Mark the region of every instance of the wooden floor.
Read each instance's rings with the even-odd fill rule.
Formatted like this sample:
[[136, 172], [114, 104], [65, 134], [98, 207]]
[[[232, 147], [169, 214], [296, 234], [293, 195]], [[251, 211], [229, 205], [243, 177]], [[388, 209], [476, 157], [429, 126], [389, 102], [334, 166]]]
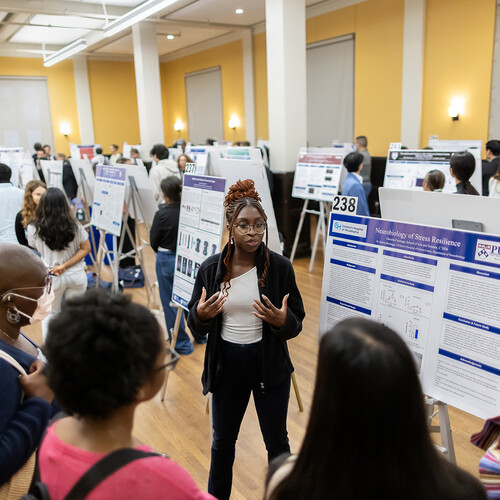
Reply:
[[[176, 369], [170, 376], [165, 402], [161, 403], [159, 394], [151, 401], [143, 404], [138, 408], [134, 430], [135, 435], [143, 442], [168, 455], [189, 471], [201, 488], [206, 490], [210, 460], [209, 417], [205, 411], [206, 399], [202, 394], [200, 380], [205, 346], [195, 344], [193, 355], [181, 357]], [[293, 391], [290, 399], [288, 427], [292, 451], [298, 451], [307, 423], [315, 377], [323, 255], [319, 250], [312, 274], [308, 272], [309, 259], [299, 259], [294, 262], [297, 282], [304, 301], [306, 313], [303, 332], [289, 343], [290, 350], [305, 411], [300, 413]], [[244, 419], [237, 444], [232, 499], [262, 499], [266, 468], [266, 454], [259, 428], [254, 406], [251, 401]], [[478, 462], [482, 452], [469, 443], [470, 434], [481, 429], [482, 420], [450, 407], [450, 416], [458, 465], [476, 475]], [[154, 281], [154, 253], [148, 248], [145, 252], [146, 269]], [[128, 290], [137, 302], [146, 304], [145, 289]], [[36, 341], [40, 341], [40, 327], [36, 326], [25, 329]]]

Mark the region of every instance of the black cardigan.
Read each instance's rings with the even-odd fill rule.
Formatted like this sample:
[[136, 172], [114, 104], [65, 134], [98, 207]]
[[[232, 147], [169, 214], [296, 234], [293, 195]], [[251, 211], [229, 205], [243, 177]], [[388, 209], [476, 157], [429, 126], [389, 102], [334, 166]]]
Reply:
[[[259, 285], [259, 294], [265, 294], [276, 307], [281, 307], [283, 297], [288, 293], [290, 294], [287, 303], [287, 315], [285, 325], [281, 328], [276, 328], [263, 320], [262, 343], [262, 368], [261, 390], [277, 385], [284, 381], [294, 370], [288, 351], [286, 340], [296, 337], [302, 329], [302, 321], [305, 315], [302, 299], [296, 284], [294, 271], [289, 259], [269, 250], [269, 266], [264, 288]], [[197, 315], [197, 307], [203, 286], [207, 291], [207, 298], [220, 290], [220, 286], [223, 282], [226, 271], [223, 261], [227, 251], [227, 244], [223, 252], [207, 258], [202, 264], [198, 272], [191, 299], [189, 303], [188, 325], [195, 338], [201, 339], [208, 335], [202, 379], [204, 395], [213, 391], [220, 376], [221, 366], [220, 352], [219, 348], [221, 336], [222, 322], [222, 313], [207, 322], [202, 322]], [[265, 260], [265, 245], [262, 243], [257, 251], [256, 259], [257, 275], [261, 276], [264, 268]]]

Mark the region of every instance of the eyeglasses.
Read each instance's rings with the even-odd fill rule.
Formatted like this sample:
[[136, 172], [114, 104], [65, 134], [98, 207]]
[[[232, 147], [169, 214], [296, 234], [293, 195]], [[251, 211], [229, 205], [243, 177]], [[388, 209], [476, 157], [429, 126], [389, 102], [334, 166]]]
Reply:
[[157, 372], [167, 368], [167, 371], [171, 371], [175, 369], [177, 363], [180, 357], [180, 355], [174, 350], [169, 347], [165, 347], [165, 355], [164, 362], [160, 366], [156, 368]]
[[29, 287], [13, 288], [5, 292], [2, 296], [11, 295], [16, 296], [30, 300], [36, 301], [38, 299], [32, 299], [32, 298], [17, 294], [16, 292], [27, 290], [38, 290], [42, 289], [48, 294], [50, 294], [52, 287], [52, 276], [48, 271], [43, 286], [33, 287]]
[[256, 234], [263, 234], [265, 231], [267, 226], [266, 222], [259, 222], [255, 224], [251, 225], [244, 222], [242, 222], [235, 224], [235, 227], [239, 234], [244, 235], [249, 233], [251, 229], [252, 228], [253, 228]]

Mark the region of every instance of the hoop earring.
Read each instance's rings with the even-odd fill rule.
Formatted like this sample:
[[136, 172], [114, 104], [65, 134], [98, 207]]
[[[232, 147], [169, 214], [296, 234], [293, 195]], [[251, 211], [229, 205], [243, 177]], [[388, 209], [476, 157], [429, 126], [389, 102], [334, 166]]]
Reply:
[[7, 321], [12, 324], [16, 324], [20, 322], [21, 318], [19, 311], [14, 307], [10, 307], [12, 308], [7, 309]]

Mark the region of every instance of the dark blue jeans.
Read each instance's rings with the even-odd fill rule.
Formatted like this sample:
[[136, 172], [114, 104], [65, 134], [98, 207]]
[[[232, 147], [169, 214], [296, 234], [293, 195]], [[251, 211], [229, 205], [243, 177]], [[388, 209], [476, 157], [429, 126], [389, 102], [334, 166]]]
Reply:
[[286, 423], [290, 390], [290, 377], [277, 386], [266, 388], [263, 393], [260, 388], [261, 378], [262, 343], [248, 344], [238, 344], [227, 342], [221, 339], [221, 377], [213, 392], [212, 404], [213, 420], [213, 437], [208, 492], [220, 500], [226, 500], [230, 497], [232, 482], [232, 469], [235, 456], [235, 446], [241, 423], [252, 392], [261, 430], [268, 454], [269, 461], [281, 454], [290, 451]]
[[[156, 271], [159, 287], [160, 298], [162, 303], [169, 337], [171, 337], [170, 330], [174, 328], [177, 311], [177, 308], [173, 308], [169, 305], [171, 300], [172, 294], [175, 265], [175, 253], [158, 251], [156, 261]], [[176, 350], [181, 354], [191, 354], [193, 351], [193, 346], [185, 330], [184, 315], [182, 315], [176, 345]]]

